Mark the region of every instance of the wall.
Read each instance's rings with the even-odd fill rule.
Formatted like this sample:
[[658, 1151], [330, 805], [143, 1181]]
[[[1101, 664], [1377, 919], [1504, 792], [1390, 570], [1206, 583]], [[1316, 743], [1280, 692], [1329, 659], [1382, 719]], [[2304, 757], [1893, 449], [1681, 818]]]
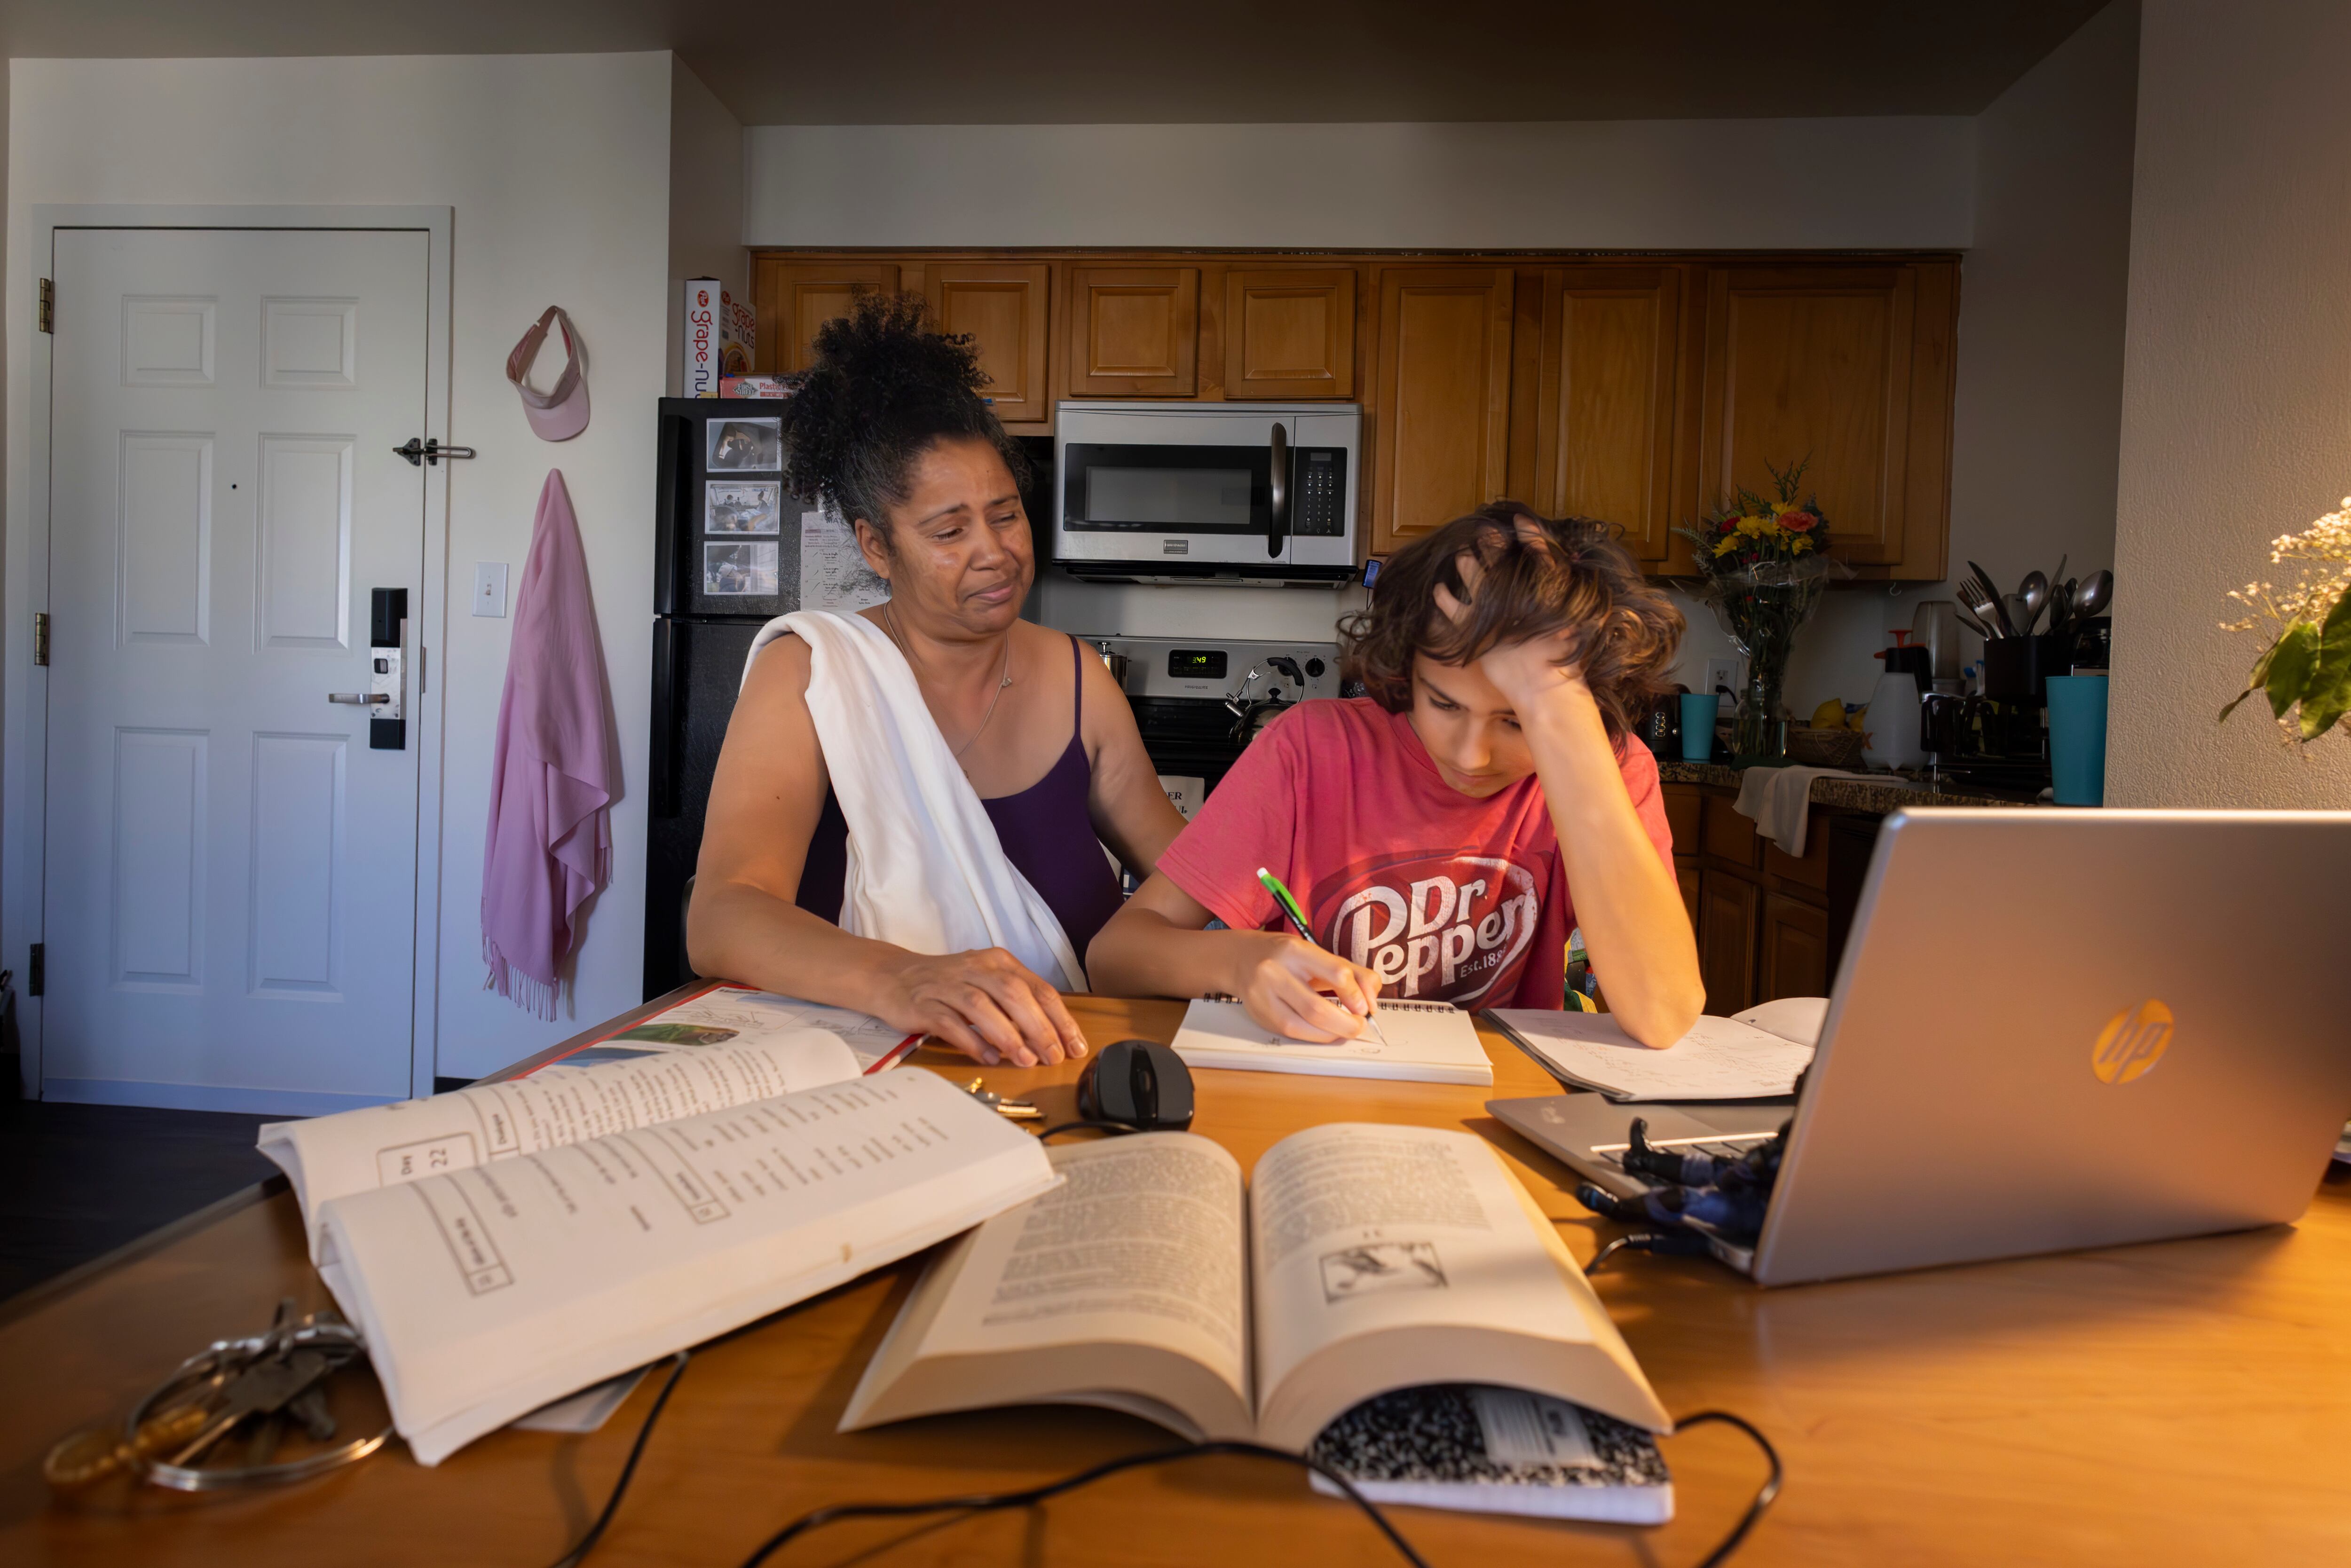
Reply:
[[683, 316], [678, 305], [684, 278], [716, 277], [737, 300], [747, 299], [748, 252], [743, 243], [745, 137], [742, 126], [692, 70], [672, 57], [669, 149], [669, 309], [667, 313], [667, 392], [677, 396], [682, 380]]
[[[1993, 103], [1976, 120], [1975, 232], [1963, 263], [1954, 420], [1949, 571], [1960, 577], [1972, 559], [2009, 590], [2032, 569], [2080, 577], [2113, 564], [2126, 292], [2130, 268], [2132, 171], [2138, 21], [2135, 0], [2118, 0], [2091, 20]], [[1882, 667], [1871, 657], [1890, 628], [1909, 628], [1921, 600], [1956, 600], [1949, 583], [1845, 587], [1834, 592], [1805, 633], [1791, 669], [1786, 698], [1800, 719], [1828, 695], [1865, 703]], [[1707, 655], [1729, 652], [1709, 612], [1692, 606], [1694, 628], [1684, 672], [1702, 672]]]
[[2143, 22], [2117, 543], [2116, 658], [2108, 753], [2108, 800], [2120, 805], [2351, 808], [2351, 744], [2338, 734], [2295, 753], [2252, 711], [2216, 727], [2211, 716], [2240, 685], [2258, 646], [2217, 626], [2233, 616], [2226, 590], [2289, 574], [2268, 564], [2268, 540], [2304, 527], [2351, 488], [2351, 102], [2341, 90], [2339, 63], [2351, 49], [2351, 10], [2329, 0], [2287, 0], [2231, 8], [2148, 0]]
[[[565, 1018], [545, 1024], [483, 989], [478, 903], [491, 750], [512, 621], [453, 615], [433, 653], [433, 682], [445, 695], [439, 975], [439, 1072], [468, 1076], [507, 1062], [639, 998], [649, 617], [646, 600], [655, 453], [650, 403], [664, 385], [672, 63], [666, 52], [632, 55], [12, 62], [6, 318], [32, 319], [30, 207], [37, 204], [432, 204], [455, 209], [451, 439], [482, 454], [451, 468], [449, 560], [459, 605], [475, 560], [508, 561], [518, 582], [539, 487], [550, 465], [565, 470], [585, 543], [623, 756], [624, 792], [611, 817], [615, 883], [594, 908]], [[594, 414], [588, 431], [559, 448], [537, 441], [503, 375], [506, 352], [548, 302], [563, 303], [588, 343]], [[8, 342], [7, 551], [13, 569], [37, 521], [27, 515], [26, 351], [17, 337]], [[26, 600], [11, 570], [6, 629], [12, 665], [27, 643]], [[12, 792], [26, 763], [20, 747], [6, 758]]]
[[749, 131], [746, 238], [752, 246], [1182, 246], [1288, 247], [1600, 248], [1831, 247], [1955, 248], [1970, 235], [1971, 121], [1956, 116], [1877, 119], [1412, 124], [759, 126]]

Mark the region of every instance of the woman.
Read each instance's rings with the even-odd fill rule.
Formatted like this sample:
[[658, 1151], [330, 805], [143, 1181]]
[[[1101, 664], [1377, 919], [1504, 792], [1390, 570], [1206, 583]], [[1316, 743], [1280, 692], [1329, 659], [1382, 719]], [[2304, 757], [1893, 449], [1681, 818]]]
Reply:
[[[1690, 925], [1677, 890], [1655, 759], [1627, 735], [1672, 664], [1682, 620], [1600, 523], [1546, 520], [1506, 501], [1449, 523], [1401, 549], [1384, 568], [1370, 607], [1343, 626], [1345, 666], [1369, 696], [1301, 706], [1277, 722], [1242, 757], [1140, 890], [1101, 932], [1088, 957], [1098, 985], [1122, 994], [1236, 994], [1260, 1025], [1296, 1039], [1325, 1042], [1359, 1034], [1381, 994], [1476, 1007], [1562, 1007], [1565, 938], [1579, 925], [1618, 1022], [1645, 1045], [1670, 1047], [1698, 1018], [1704, 997]], [[1271, 867], [1302, 903], [1312, 943], [1290, 934], [1255, 871]]]
[[[1084, 1053], [1082, 1036], [1058, 995], [1054, 979], [999, 946], [925, 953], [842, 929], [843, 893], [859, 911], [861, 866], [935, 827], [920, 809], [901, 810], [891, 778], [859, 787], [845, 813], [819, 731], [845, 712], [839, 655], [869, 662], [867, 692], [903, 692], [927, 715], [877, 714], [871, 727], [914, 735], [912, 754], [961, 770], [946, 805], [985, 807], [977, 880], [1011, 883], [1054, 932], [1053, 950], [1081, 954], [1121, 900], [1102, 844], [1144, 875], [1184, 824], [1160, 788], [1122, 690], [1073, 639], [1019, 619], [1036, 566], [1014, 467], [1023, 460], [976, 390], [986, 382], [968, 341], [925, 332], [919, 298], [870, 296], [817, 334], [818, 361], [794, 398], [778, 405], [787, 446], [785, 486], [799, 498], [828, 502], [852, 523], [863, 558], [889, 585], [890, 599], [861, 619], [791, 617], [793, 635], [773, 623], [751, 660], [717, 766], [688, 920], [688, 954], [697, 971], [867, 1013], [910, 1031], [925, 1031], [986, 1062], [1031, 1066]], [[848, 820], [863, 815], [874, 841], [852, 846]], [[860, 727], [832, 730], [844, 752], [865, 738]]]

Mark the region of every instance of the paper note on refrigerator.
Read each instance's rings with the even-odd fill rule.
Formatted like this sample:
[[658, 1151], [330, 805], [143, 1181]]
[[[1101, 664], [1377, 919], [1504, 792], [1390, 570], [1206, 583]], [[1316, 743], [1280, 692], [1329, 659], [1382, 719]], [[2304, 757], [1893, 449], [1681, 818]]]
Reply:
[[830, 507], [804, 510], [800, 516], [800, 609], [852, 613], [883, 602], [890, 596], [887, 583], [871, 570], [858, 549], [852, 528]]

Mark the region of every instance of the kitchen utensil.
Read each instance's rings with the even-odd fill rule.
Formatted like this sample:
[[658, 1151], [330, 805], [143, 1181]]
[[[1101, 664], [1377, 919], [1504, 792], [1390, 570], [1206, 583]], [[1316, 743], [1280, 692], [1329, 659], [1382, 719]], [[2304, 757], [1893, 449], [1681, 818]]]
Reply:
[[1985, 625], [1983, 622], [1971, 612], [1962, 610], [1958, 612], [1960, 620], [1965, 625], [1975, 632], [1979, 637], [1988, 641], [1997, 637], [1998, 633]]
[[1976, 618], [1987, 639], [2007, 636], [2007, 630], [2001, 625], [1997, 598], [1976, 578], [1971, 575], [1963, 580], [1960, 589], [1963, 602]]
[[1998, 624], [2002, 637], [2013, 637], [2021, 633], [2009, 622], [2001, 595], [1992, 587], [1990, 576], [1980, 564], [1970, 560], [1970, 605], [1987, 624]]
[[2011, 628], [2011, 635], [2018, 637], [2028, 637], [2032, 635], [2032, 622], [2033, 617], [2027, 612], [2024, 598], [2022, 594], [2011, 594], [2005, 597], [2002, 606], [2004, 623]]
[[2074, 601], [2077, 584], [2074, 580], [2066, 579], [2053, 587], [2050, 632], [2052, 636], [2063, 637], [2074, 620]]
[[2076, 620], [2086, 620], [2105, 613], [2111, 603], [2113, 593], [2113, 575], [2109, 570], [2102, 569], [2082, 581], [2074, 606]]
[[2022, 630], [2027, 636], [2032, 634], [2043, 611], [2048, 605], [2049, 580], [2037, 570], [2028, 573], [2021, 583], [2018, 596], [2023, 602], [2026, 617]]

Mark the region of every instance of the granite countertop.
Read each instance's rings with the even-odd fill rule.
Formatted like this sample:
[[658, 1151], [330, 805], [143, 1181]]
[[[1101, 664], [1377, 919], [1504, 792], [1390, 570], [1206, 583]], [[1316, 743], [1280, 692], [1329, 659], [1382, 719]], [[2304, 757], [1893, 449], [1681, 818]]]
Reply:
[[[1986, 790], [1981, 787], [1945, 784], [1938, 791], [1928, 788], [1906, 788], [1894, 781], [1897, 776], [1888, 773], [1867, 779], [1817, 778], [1811, 786], [1810, 800], [1815, 804], [1867, 813], [1885, 814], [1905, 807], [1964, 806], [2022, 808], [2047, 806], [2048, 802]], [[1659, 758], [1658, 765], [1661, 781], [1716, 785], [1737, 789], [1741, 780], [1742, 771], [1726, 765]]]

